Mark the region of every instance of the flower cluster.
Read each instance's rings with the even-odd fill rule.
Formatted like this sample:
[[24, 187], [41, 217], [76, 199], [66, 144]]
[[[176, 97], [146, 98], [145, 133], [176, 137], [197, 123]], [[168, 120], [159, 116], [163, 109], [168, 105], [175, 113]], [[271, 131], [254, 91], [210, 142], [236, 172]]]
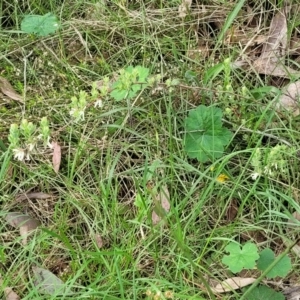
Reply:
[[251, 159], [251, 164], [255, 170], [250, 177], [254, 180], [261, 176], [268, 176], [274, 178], [280, 174], [283, 175], [287, 173], [289, 168], [288, 155], [293, 153], [296, 149], [289, 148], [285, 145], [278, 145], [267, 149], [256, 148]]
[[85, 91], [81, 90], [79, 93], [79, 97], [74, 96], [71, 98], [71, 102], [70, 106], [71, 106], [70, 114], [75, 120], [77, 122], [81, 120], [84, 120], [84, 116], [85, 110], [87, 106], [87, 99], [88, 95]]
[[8, 139], [10, 143], [10, 148], [14, 154], [14, 158], [20, 161], [26, 160], [30, 160], [30, 156], [34, 151], [38, 145], [39, 141], [43, 141], [44, 147], [52, 147], [50, 143], [50, 133], [49, 124], [47, 118], [43, 117], [40, 122], [40, 126], [38, 127], [34, 124], [26, 119], [22, 119], [20, 126], [16, 124], [11, 124]]
[[168, 290], [163, 293], [160, 291], [155, 292], [157, 293], [153, 293], [149, 288], [146, 292], [146, 297], [147, 295], [148, 299], [158, 300], [163, 299], [163, 297], [166, 299], [173, 299], [173, 295], [174, 296], [172, 291]]

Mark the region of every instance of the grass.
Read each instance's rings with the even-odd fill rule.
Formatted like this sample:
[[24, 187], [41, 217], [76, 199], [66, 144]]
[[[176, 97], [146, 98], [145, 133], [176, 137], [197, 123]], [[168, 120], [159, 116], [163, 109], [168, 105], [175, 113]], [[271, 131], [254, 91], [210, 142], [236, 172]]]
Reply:
[[[249, 90], [269, 85], [268, 80], [250, 71], [231, 70], [230, 77], [233, 90], [227, 93], [218, 90], [217, 85], [223, 85], [223, 75], [203, 85], [203, 75], [215, 64], [242, 51], [238, 44], [228, 45], [221, 43], [228, 27], [244, 24], [237, 8], [243, 7], [244, 1], [237, 1], [237, 6], [225, 4], [221, 1], [207, 1], [208, 13], [199, 19], [200, 8], [194, 9], [184, 22], [178, 18], [178, 1], [143, 1], [112, 1], [102, 6], [96, 1], [65, 1], [62, 9], [57, 1], [34, 1], [29, 5], [2, 3], [2, 16], [5, 16], [0, 33], [1, 75], [10, 81], [19, 94], [26, 90], [26, 105], [7, 100], [0, 104], [0, 137], [3, 142], [0, 159], [1, 221], [7, 211], [21, 211], [41, 221], [42, 225], [24, 245], [19, 233], [4, 221], [0, 223], [0, 269], [3, 287], [11, 287], [24, 299], [150, 299], [146, 293], [150, 291], [158, 299], [167, 299], [171, 293], [174, 299], [219, 299], [209, 287], [232, 276], [221, 261], [227, 241], [254, 242], [261, 248], [268, 247], [280, 254], [294, 238], [294, 232], [287, 230], [288, 217], [295, 211], [299, 211], [298, 155], [293, 154], [289, 159], [288, 173], [273, 177], [265, 176], [255, 182], [250, 178], [253, 171], [250, 161], [256, 148], [270, 149], [284, 139], [299, 149], [298, 120], [286, 114], [275, 112], [268, 101], [244, 95], [240, 86], [246, 85]], [[178, 78], [183, 82], [172, 92], [144, 93], [131, 109], [131, 115], [126, 123], [121, 124], [128, 111], [127, 102], [106, 101], [102, 110], [88, 109], [83, 123], [71, 122], [69, 111], [70, 98], [82, 90], [89, 91], [92, 83], [129, 65], [141, 65], [149, 68], [152, 74], [161, 74], [163, 79]], [[217, 105], [225, 112], [228, 108], [232, 111], [225, 116], [226, 124], [234, 133], [234, 138], [223, 157], [216, 162], [213, 172], [210, 164], [202, 164], [188, 158], [183, 148], [184, 119], [188, 111], [200, 104]], [[50, 152], [41, 151], [30, 161], [18, 162], [3, 148], [10, 146], [7, 140], [10, 124], [17, 123], [23, 118], [36, 122], [46, 115], [51, 125], [52, 137], [62, 145], [62, 162], [58, 175], [52, 169]], [[50, 11], [60, 17], [63, 26], [59, 33], [46, 38], [38, 38], [16, 32], [24, 14], [43, 14]], [[34, 282], [32, 271], [34, 265], [50, 271], [64, 281], [70, 289], [61, 295], [41, 295]], [[170, 194], [171, 210], [162, 223], [154, 227], [151, 221], [153, 192], [166, 186]], [[187, 56], [187, 50], [196, 48], [203, 40], [210, 49], [210, 56], [193, 59]], [[29, 191], [39, 191], [52, 195], [47, 199], [27, 199], [19, 202], [16, 197]], [[196, 72], [200, 84], [185, 82], [184, 75], [189, 70]], [[222, 294], [222, 299], [240, 299], [242, 291]], [[138, 194], [146, 207], [144, 213], [140, 215], [135, 203]], [[291, 253], [295, 274], [298, 269], [298, 256]], [[231, 180], [219, 183], [217, 177], [225, 172]], [[150, 171], [158, 160], [159, 165], [151, 175]], [[259, 5], [254, 5], [253, 12], [260, 12]], [[223, 20], [221, 29], [214, 19]], [[104, 244], [99, 247], [99, 236]], [[268, 10], [264, 18], [268, 20]], [[293, 280], [293, 272], [288, 279]]]

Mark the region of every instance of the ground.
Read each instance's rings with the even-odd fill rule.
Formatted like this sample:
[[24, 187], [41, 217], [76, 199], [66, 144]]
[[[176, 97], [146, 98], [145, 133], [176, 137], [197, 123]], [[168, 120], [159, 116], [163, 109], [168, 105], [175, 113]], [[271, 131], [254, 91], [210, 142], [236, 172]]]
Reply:
[[[288, 289], [299, 285], [298, 271], [299, 175], [299, 118], [297, 94], [299, 71], [299, 8], [297, 4], [275, 1], [178, 1], [135, 1], [119, 0], [105, 1], [37, 0], [13, 4], [5, 0], [1, 3], [0, 84], [0, 159], [1, 219], [0, 274], [5, 299], [199, 299], [256, 299], [260, 294], [265, 299], [292, 299]], [[54, 32], [39, 32], [39, 25], [30, 33], [23, 24], [27, 16], [44, 16], [45, 28]], [[264, 254], [271, 250], [277, 259], [273, 266], [262, 267]], [[228, 292], [217, 286], [226, 280], [231, 280]], [[195, 134], [188, 125], [202, 127]], [[252, 282], [234, 284], [247, 278]]]

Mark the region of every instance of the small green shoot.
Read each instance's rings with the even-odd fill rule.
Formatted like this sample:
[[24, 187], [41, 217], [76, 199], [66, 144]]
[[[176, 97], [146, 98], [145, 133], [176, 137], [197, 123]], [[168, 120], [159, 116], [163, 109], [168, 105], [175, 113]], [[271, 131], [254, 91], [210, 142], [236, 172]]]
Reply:
[[138, 211], [137, 215], [136, 220], [140, 222], [146, 215], [147, 217], [148, 210], [148, 206], [150, 205], [149, 201], [146, 200], [148, 199], [144, 199], [143, 195], [142, 195], [139, 193], [137, 193], [134, 203], [134, 204]]
[[71, 97], [71, 101], [70, 108], [71, 108], [70, 113], [71, 117], [73, 118], [75, 122], [77, 122], [81, 120], [84, 120], [85, 112], [85, 110], [87, 106], [87, 101], [88, 95], [85, 91], [81, 90], [78, 97], [75, 96]]
[[232, 133], [226, 128], [222, 127], [222, 113], [221, 109], [214, 107], [208, 107], [201, 105], [190, 112], [185, 122], [186, 134], [184, 142], [185, 146], [185, 150], [190, 158], [197, 158], [201, 162], [213, 161], [217, 158], [219, 158], [223, 155], [224, 147], [228, 145], [232, 137]]

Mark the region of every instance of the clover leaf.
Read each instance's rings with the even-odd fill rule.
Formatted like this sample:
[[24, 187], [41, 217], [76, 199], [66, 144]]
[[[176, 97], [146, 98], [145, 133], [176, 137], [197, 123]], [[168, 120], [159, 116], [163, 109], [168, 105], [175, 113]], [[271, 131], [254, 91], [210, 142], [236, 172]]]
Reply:
[[21, 24], [21, 30], [29, 34], [36, 34], [39, 36], [46, 36], [53, 33], [59, 28], [59, 24], [57, 20], [56, 16], [51, 13], [48, 13], [44, 15], [26, 15], [22, 21]]
[[237, 243], [232, 242], [225, 247], [225, 251], [230, 253], [230, 255], [224, 255], [222, 262], [229, 267], [230, 270], [234, 273], [240, 272], [243, 268], [248, 269], [253, 269], [255, 266], [256, 261], [259, 257], [257, 248], [255, 244], [251, 243], [246, 243], [245, 245], [241, 247], [241, 245]]
[[[266, 277], [269, 278], [274, 278], [278, 276], [283, 277], [285, 277], [291, 269], [292, 267], [291, 263], [291, 259], [286, 255], [285, 256], [281, 258], [275, 266], [267, 273]], [[257, 266], [261, 271], [265, 271], [275, 260], [275, 255], [273, 251], [268, 248], [261, 251], [259, 259], [257, 262]]]
[[222, 113], [221, 109], [214, 107], [208, 107], [201, 105], [189, 113], [185, 123], [186, 134], [184, 142], [185, 146], [185, 150], [190, 158], [197, 158], [201, 162], [206, 162], [210, 160], [215, 160], [223, 155], [224, 147], [228, 145], [232, 137], [232, 133], [226, 128], [222, 127]]
[[266, 286], [261, 285], [252, 290], [247, 296], [247, 300], [264, 300], [268, 299], [277, 300], [284, 300], [285, 298], [283, 294], [272, 289]]

